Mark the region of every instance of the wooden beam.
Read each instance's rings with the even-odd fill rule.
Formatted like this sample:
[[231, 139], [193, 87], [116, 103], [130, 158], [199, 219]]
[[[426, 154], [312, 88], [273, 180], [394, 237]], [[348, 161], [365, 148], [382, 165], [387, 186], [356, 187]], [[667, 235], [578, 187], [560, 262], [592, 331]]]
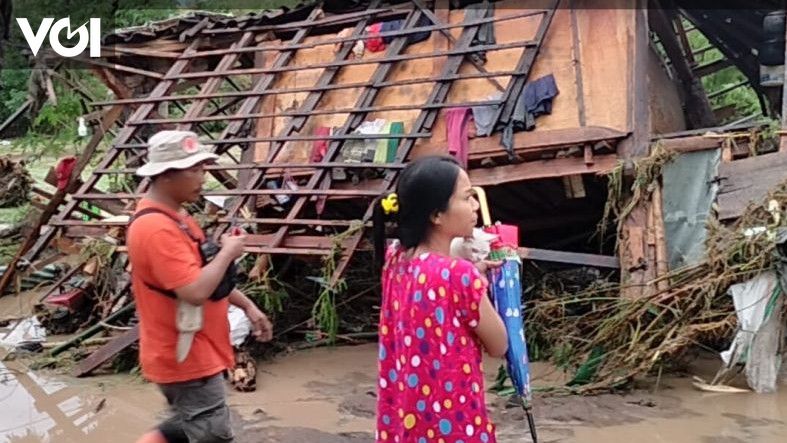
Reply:
[[733, 66], [733, 63], [728, 59], [724, 58], [718, 60], [701, 65], [693, 68], [695, 75], [699, 77], [704, 77], [710, 75], [728, 67]]
[[677, 152], [691, 152], [707, 150], [719, 148], [722, 142], [722, 138], [714, 138], [702, 136], [691, 136], [687, 137], [662, 140], [658, 142], [665, 149]]
[[650, 25], [659, 37], [663, 47], [671, 62], [677, 76], [683, 88], [686, 102], [685, 111], [688, 124], [693, 128], [701, 128], [715, 125], [715, 118], [707, 96], [698, 76], [692, 70], [683, 53], [674, 31], [670, 17], [675, 15], [662, 8], [658, 0], [654, 0], [656, 8], [649, 10]]
[[525, 260], [553, 262], [605, 268], [620, 269], [620, 263], [617, 257], [592, 254], [559, 251], [553, 250], [522, 247], [518, 248], [518, 256]]
[[32, 99], [28, 99], [11, 115], [0, 125], [0, 134], [17, 119], [32, 105], [33, 101]]
[[[593, 126], [563, 129], [523, 131], [514, 134], [514, 149], [521, 152], [533, 152], [579, 145], [592, 144], [603, 141], [613, 141], [625, 139], [630, 134], [606, 127]], [[505, 151], [500, 143], [502, 135], [496, 134], [489, 137], [479, 137], [469, 140], [469, 153], [471, 160], [484, 158], [493, 155], [504, 155]], [[445, 153], [445, 146], [441, 144], [428, 143], [420, 146], [414, 153], [414, 157]]]
[[584, 157], [574, 157], [526, 162], [488, 168], [477, 168], [469, 170], [469, 176], [473, 184], [479, 186], [492, 186], [521, 181], [585, 174], [603, 174], [613, 169], [618, 164], [618, 155], [610, 155], [596, 156], [593, 164], [589, 165], [585, 163]]
[[[530, 39], [508, 43], [481, 45], [460, 49], [453, 49], [446, 51], [437, 51], [426, 53], [403, 54], [387, 56], [383, 59], [360, 59], [336, 61], [306, 65], [292, 66], [277, 68], [245, 68], [229, 70], [224, 74], [234, 76], [241, 75], [248, 75], [268, 73], [281, 73], [307, 69], [327, 68], [327, 69], [361, 65], [376, 64], [381, 62], [392, 62], [407, 61], [459, 55], [466, 56], [480, 50], [497, 51], [508, 49], [533, 47], [536, 43]], [[212, 71], [200, 71], [181, 74], [176, 77], [167, 78], [167, 80], [173, 80], [216, 77], [220, 75]]]
[[[316, 249], [331, 250], [333, 247], [333, 239], [327, 236], [319, 236], [297, 235], [292, 234], [286, 237], [280, 247], [295, 249]], [[255, 235], [247, 235], [246, 246], [251, 247], [260, 247], [269, 246], [274, 238], [275, 234], [259, 234]], [[349, 238], [343, 242], [349, 245]]]
[[571, 25], [572, 41], [572, 48], [573, 66], [575, 73], [575, 77], [577, 101], [577, 107], [579, 126], [582, 127], [586, 126], [586, 111], [584, 95], [584, 87], [582, 73], [582, 66], [580, 46], [579, 29], [577, 19], [577, 11], [573, 6], [573, 0], [569, 0], [569, 9]]
[[131, 329], [116, 337], [93, 353], [85, 359], [80, 362], [72, 372], [73, 377], [82, 377], [88, 375], [93, 371], [139, 340], [139, 325], [134, 325]]

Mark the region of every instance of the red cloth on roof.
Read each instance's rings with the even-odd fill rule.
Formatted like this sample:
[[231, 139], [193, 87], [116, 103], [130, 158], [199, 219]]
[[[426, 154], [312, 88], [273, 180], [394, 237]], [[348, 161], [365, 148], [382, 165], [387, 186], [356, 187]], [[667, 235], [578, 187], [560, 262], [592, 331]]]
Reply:
[[379, 52], [385, 49], [386, 45], [383, 40], [383, 38], [379, 37], [382, 27], [382, 22], [378, 22], [371, 25], [367, 28], [367, 31], [370, 36], [366, 41], [366, 49], [372, 52]]
[[[310, 161], [315, 162], [321, 162], [327, 153], [328, 146], [328, 142], [327, 138], [322, 140], [315, 140], [313, 144], [310, 157]], [[329, 136], [331, 131], [330, 127], [323, 126], [319, 126], [314, 129], [314, 136]]]
[[463, 167], [467, 168], [469, 149], [468, 128], [471, 115], [469, 107], [457, 107], [448, 109], [445, 114], [446, 124], [446, 132], [448, 144], [448, 150], [450, 154], [454, 155]]
[[57, 186], [58, 190], [65, 190], [67, 185], [68, 185], [69, 179], [75, 167], [77, 159], [72, 156], [68, 157], [65, 157], [59, 160], [59, 161], [55, 168], [55, 172], [57, 180]]

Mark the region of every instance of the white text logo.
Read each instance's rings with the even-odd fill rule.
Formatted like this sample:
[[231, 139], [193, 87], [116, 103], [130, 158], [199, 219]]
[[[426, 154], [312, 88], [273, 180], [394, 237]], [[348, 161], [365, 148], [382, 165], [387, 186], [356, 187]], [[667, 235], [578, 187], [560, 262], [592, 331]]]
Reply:
[[[44, 18], [38, 30], [34, 33], [27, 18], [16, 18], [18, 23], [27, 42], [34, 56], [38, 53], [48, 33], [51, 48], [59, 55], [65, 57], [75, 57], [81, 54], [89, 45], [90, 51], [90, 57], [100, 57], [100, 39], [101, 35], [99, 18], [91, 18], [86, 23], [72, 31], [70, 22], [70, 18], [64, 18], [56, 21], [52, 18]], [[72, 47], [66, 47], [61, 44], [59, 35], [65, 28], [67, 39], [71, 39], [77, 33], [79, 38], [77, 44]], [[89, 22], [89, 31], [87, 26]]]

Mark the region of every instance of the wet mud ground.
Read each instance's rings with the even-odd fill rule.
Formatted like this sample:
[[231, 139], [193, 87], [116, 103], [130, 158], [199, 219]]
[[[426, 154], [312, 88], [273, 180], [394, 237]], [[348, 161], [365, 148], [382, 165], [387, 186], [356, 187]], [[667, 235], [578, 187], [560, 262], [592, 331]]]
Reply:
[[[541, 442], [578, 443], [634, 442], [767, 443], [784, 442], [787, 435], [787, 386], [778, 394], [762, 395], [751, 393], [725, 394], [700, 392], [692, 387], [690, 378], [668, 377], [660, 381], [658, 391], [642, 389], [626, 395], [574, 396], [535, 396], [535, 416]], [[297, 352], [260, 363], [256, 393], [230, 392], [229, 399], [238, 442], [325, 443], [357, 443], [373, 441], [376, 368], [376, 345], [316, 349]], [[6, 362], [0, 369], [0, 442], [131, 442], [164, 417], [166, 404], [155, 387], [132, 375], [103, 375], [80, 379], [45, 371], [30, 371], [20, 362]], [[493, 394], [487, 394], [487, 400], [498, 427], [498, 442], [530, 442], [525, 419], [520, 408]], [[560, 380], [561, 374], [547, 366], [534, 364], [534, 386], [545, 386]], [[496, 372], [498, 362], [489, 360], [484, 365], [489, 374]], [[707, 377], [712, 374], [713, 365], [705, 365], [696, 372]]]

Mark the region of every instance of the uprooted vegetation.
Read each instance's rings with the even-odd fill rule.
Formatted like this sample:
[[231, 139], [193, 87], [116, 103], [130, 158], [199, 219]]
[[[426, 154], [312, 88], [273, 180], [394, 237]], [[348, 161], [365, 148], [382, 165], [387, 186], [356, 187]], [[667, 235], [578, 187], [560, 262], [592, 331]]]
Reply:
[[[711, 217], [708, 222], [705, 258], [697, 264], [673, 270], [646, 284], [649, 289], [642, 297], [630, 298], [623, 295], [626, 288], [604, 279], [592, 279], [579, 286], [568, 288], [546, 279], [526, 297], [527, 326], [531, 347], [575, 375], [568, 390], [578, 393], [592, 393], [626, 386], [635, 378], [677, 362], [694, 346], [717, 350], [730, 343], [737, 324], [735, 308], [727, 290], [731, 285], [747, 281], [761, 273], [776, 268], [774, 231], [786, 224], [781, 212], [787, 205], [787, 183], [773, 190], [765, 200], [751, 203], [744, 215], [731, 225], [725, 226]], [[652, 155], [638, 164], [631, 198], [613, 203], [610, 211], [624, 217], [642, 199], [647, 199], [661, 174], [661, 167], [671, 158], [670, 154], [655, 148]], [[765, 231], [754, 235], [745, 231], [754, 227], [767, 227]]]

